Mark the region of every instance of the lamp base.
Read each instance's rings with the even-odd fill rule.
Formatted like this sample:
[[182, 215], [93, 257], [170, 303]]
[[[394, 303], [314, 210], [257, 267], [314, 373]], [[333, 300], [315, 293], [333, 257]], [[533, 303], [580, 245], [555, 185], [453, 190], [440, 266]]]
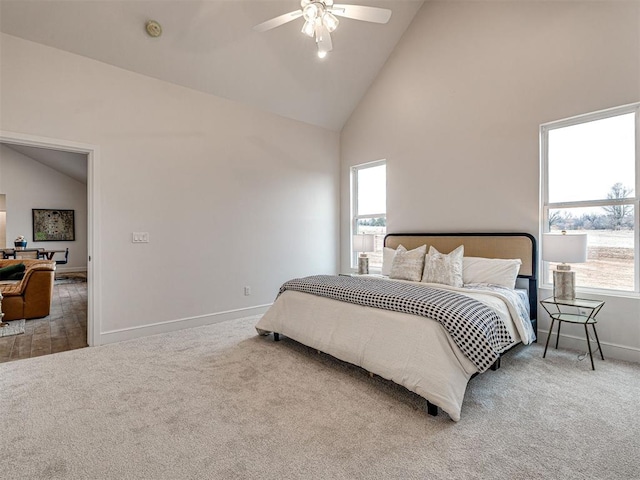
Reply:
[[575, 300], [575, 272], [568, 270], [553, 270], [554, 286], [554, 297], [558, 299], [567, 300]]
[[359, 256], [358, 259], [358, 274], [361, 275], [368, 274], [369, 272], [369, 258], [366, 256]]

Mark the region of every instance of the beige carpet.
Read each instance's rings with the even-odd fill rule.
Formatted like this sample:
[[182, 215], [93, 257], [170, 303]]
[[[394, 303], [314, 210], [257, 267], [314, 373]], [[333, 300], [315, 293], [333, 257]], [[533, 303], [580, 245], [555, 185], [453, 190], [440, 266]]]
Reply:
[[254, 334], [255, 318], [224, 323], [95, 348], [0, 364], [0, 478], [23, 479], [233, 479], [237, 478], [276, 479], [457, 479], [640, 479], [640, 365], [598, 360], [592, 372], [588, 360], [578, 361], [576, 352], [554, 351], [544, 360], [540, 344], [508, 353], [497, 372], [490, 371], [470, 381], [459, 424], [451, 421], [445, 413], [434, 418], [426, 415], [424, 401], [408, 391], [287, 340], [277, 343]]

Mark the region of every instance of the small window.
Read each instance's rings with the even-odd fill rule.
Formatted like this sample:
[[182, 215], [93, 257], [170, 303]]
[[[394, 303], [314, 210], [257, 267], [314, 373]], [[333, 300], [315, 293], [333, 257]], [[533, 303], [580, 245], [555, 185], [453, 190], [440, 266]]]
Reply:
[[[352, 167], [352, 234], [374, 234], [374, 251], [366, 252], [369, 258], [369, 265], [371, 269], [382, 269], [382, 254], [384, 238], [386, 234], [386, 161], [379, 161]], [[352, 252], [351, 267], [357, 266], [357, 252]]]
[[[630, 292], [639, 292], [638, 255], [638, 138], [640, 103], [545, 124], [541, 128], [541, 154], [543, 173], [543, 187], [542, 232], [579, 231], [587, 234], [587, 262], [570, 266], [576, 273], [576, 286]], [[552, 283], [550, 265], [544, 265], [544, 284]]]

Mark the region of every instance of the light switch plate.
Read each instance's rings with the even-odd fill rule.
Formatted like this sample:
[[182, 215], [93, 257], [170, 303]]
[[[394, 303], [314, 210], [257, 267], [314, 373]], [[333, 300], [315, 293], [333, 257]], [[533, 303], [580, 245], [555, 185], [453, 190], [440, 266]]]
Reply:
[[133, 232], [132, 235], [132, 243], [149, 243], [149, 233], [147, 232]]

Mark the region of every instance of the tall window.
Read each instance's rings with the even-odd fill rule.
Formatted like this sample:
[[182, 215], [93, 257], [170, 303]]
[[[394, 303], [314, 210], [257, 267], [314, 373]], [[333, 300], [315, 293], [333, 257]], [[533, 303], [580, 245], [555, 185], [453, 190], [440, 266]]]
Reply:
[[[640, 246], [638, 233], [640, 149], [640, 103], [544, 124], [541, 128], [542, 190], [542, 232], [572, 230], [587, 234], [587, 262], [570, 266], [576, 273], [576, 286], [630, 292], [640, 292], [639, 270]], [[551, 265], [544, 265], [544, 283], [551, 283]]]
[[[384, 238], [386, 231], [386, 161], [378, 161], [352, 167], [352, 234], [374, 234], [374, 252], [368, 252], [370, 269], [382, 269], [382, 253]], [[353, 267], [357, 265], [357, 256], [353, 251], [351, 263]]]

